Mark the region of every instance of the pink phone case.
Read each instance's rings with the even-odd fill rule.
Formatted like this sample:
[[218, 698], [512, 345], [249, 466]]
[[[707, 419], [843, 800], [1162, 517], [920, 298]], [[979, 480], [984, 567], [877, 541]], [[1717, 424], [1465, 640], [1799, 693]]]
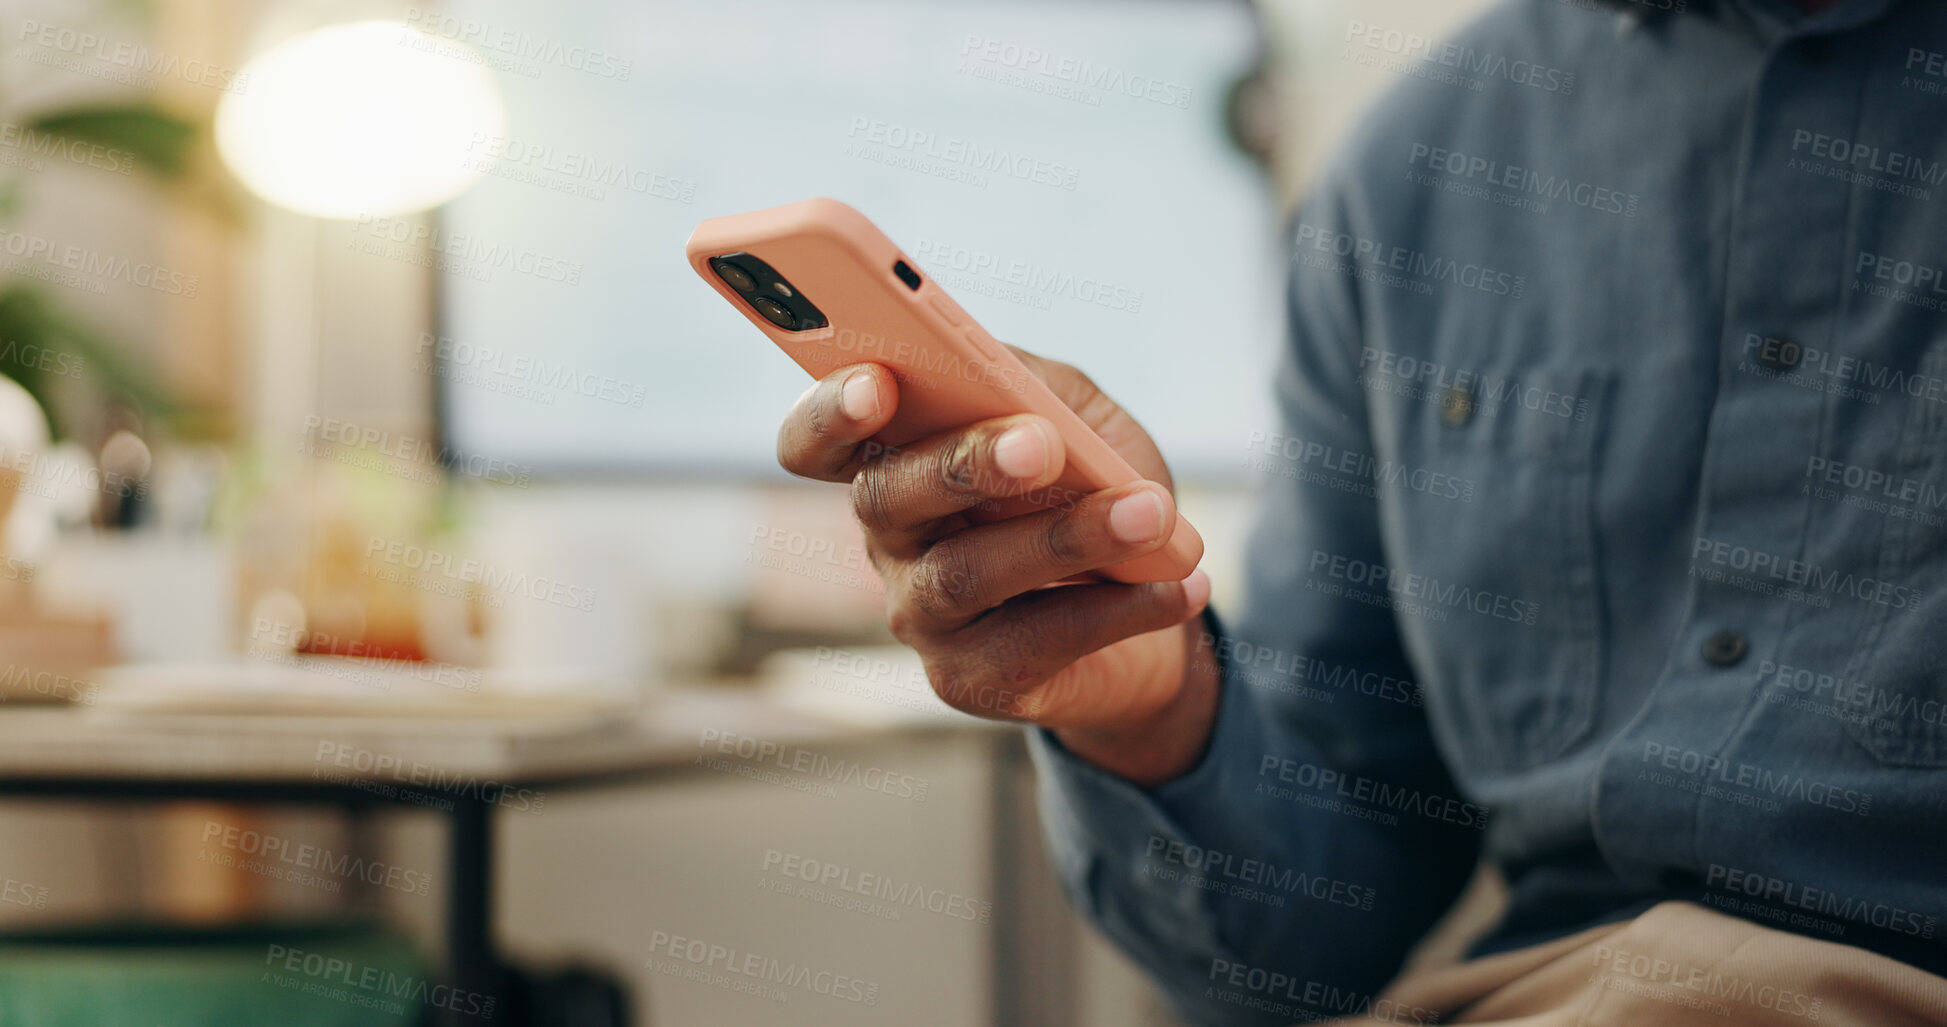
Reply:
[[[837, 200], [812, 199], [766, 210], [705, 220], [695, 229], [685, 249], [695, 271], [815, 379], [850, 364], [873, 362], [890, 368], [902, 389], [896, 416], [875, 438], [886, 446], [897, 446], [977, 421], [1015, 413], [1037, 413], [1056, 425], [1066, 449], [1066, 468], [1053, 487], [996, 505], [986, 520], [1068, 502], [1082, 494], [1140, 479], [1140, 475], [1004, 347], [990, 336], [862, 214]], [[746, 253], [770, 265], [822, 311], [829, 325], [808, 331], [787, 331], [768, 320], [712, 270], [711, 258]], [[1104, 578], [1130, 583], [1179, 580], [1194, 570], [1204, 550], [1201, 538], [1179, 513], [1163, 548], [1096, 572]], [[920, 283], [915, 290], [894, 273], [895, 264], [902, 261]]]

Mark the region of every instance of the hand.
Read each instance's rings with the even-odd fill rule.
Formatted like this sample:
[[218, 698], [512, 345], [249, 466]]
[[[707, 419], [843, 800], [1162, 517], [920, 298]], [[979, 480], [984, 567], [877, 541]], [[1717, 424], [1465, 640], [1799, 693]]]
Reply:
[[863, 527], [868, 554], [886, 586], [888, 623], [894, 635], [920, 653], [934, 690], [952, 707], [978, 716], [1030, 722], [1051, 728], [1074, 754], [1143, 785], [1162, 782], [1194, 766], [1207, 742], [1216, 707], [1217, 681], [1211, 659], [1191, 659], [1202, 633], [1196, 617], [1207, 603], [1211, 585], [1200, 569], [1180, 582], [1149, 584], [1096, 583], [1048, 585], [1161, 548], [1175, 513], [1167, 468], [1148, 434], [1078, 369], [1015, 349], [1024, 364], [1148, 480], [1088, 494], [1068, 503], [989, 523], [973, 522], [968, 510], [1053, 483], [1062, 473], [1065, 450], [1052, 422], [1028, 413], [991, 419], [889, 450], [867, 441], [890, 421], [900, 401], [899, 386], [886, 368], [869, 362], [837, 370], [807, 390], [784, 420], [778, 444], [780, 464], [799, 476], [851, 484], [854, 512]]

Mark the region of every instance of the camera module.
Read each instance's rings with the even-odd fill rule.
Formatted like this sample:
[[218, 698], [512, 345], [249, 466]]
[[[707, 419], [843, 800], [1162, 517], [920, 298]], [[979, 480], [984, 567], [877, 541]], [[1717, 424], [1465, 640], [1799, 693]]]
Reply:
[[797, 288], [767, 262], [750, 253], [737, 252], [714, 256], [708, 264], [720, 279], [738, 293], [749, 306], [774, 325], [786, 331], [803, 332], [826, 328], [829, 323], [824, 314]]
[[712, 263], [713, 268], [721, 279], [739, 292], [747, 294], [756, 290], [756, 283], [748, 273], [728, 261], [720, 259]]
[[781, 328], [792, 330], [796, 328], [797, 318], [790, 310], [776, 300], [766, 296], [759, 296], [753, 302], [753, 306], [766, 318]]

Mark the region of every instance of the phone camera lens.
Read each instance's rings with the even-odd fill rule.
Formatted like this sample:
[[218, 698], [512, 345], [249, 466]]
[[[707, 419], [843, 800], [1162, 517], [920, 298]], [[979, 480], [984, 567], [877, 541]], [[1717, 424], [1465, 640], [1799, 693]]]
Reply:
[[766, 296], [759, 296], [753, 301], [753, 306], [767, 319], [779, 327], [788, 330], [795, 330], [797, 321], [796, 316], [782, 304]]
[[713, 264], [713, 268], [721, 279], [740, 292], [748, 294], [755, 290], [756, 284], [750, 275], [736, 265], [723, 261], [718, 261]]

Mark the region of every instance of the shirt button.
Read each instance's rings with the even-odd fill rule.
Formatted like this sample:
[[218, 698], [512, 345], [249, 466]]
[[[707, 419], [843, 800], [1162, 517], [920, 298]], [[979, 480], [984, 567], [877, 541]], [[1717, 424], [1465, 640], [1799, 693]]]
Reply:
[[1706, 640], [1702, 648], [1703, 659], [1712, 666], [1723, 668], [1732, 666], [1740, 662], [1746, 655], [1749, 647], [1747, 638], [1741, 633], [1727, 629], [1716, 632]]
[[1470, 390], [1450, 385], [1444, 391], [1441, 397], [1441, 419], [1448, 427], [1457, 428], [1464, 426], [1469, 422], [1473, 414], [1475, 406], [1474, 398]]
[[1789, 371], [1797, 367], [1803, 359], [1803, 346], [1794, 339], [1782, 337], [1767, 338], [1757, 349], [1757, 361], [1763, 366], [1775, 372]]

